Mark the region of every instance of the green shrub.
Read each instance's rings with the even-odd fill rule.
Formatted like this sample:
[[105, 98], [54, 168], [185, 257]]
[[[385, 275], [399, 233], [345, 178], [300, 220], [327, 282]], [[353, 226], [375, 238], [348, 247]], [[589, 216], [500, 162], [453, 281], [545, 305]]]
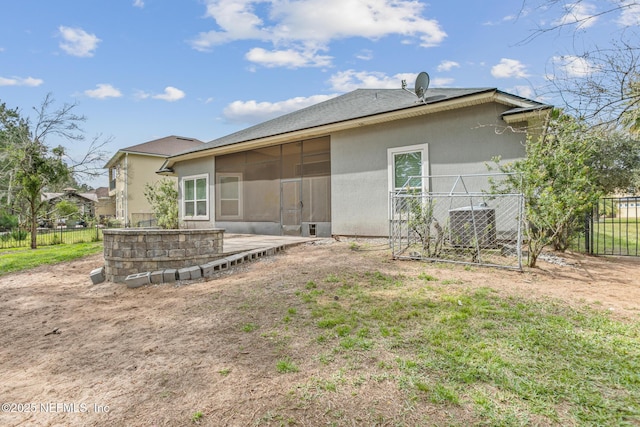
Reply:
[[23, 241], [27, 239], [28, 233], [27, 231], [23, 230], [16, 229], [11, 232], [11, 238], [12, 238], [17, 241]]
[[15, 216], [5, 211], [0, 211], [0, 230], [9, 230], [17, 227], [18, 225], [18, 218]]

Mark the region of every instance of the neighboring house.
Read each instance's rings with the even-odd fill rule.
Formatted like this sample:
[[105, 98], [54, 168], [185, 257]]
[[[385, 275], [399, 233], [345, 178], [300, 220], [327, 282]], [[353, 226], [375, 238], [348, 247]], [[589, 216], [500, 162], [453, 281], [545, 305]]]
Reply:
[[139, 226], [148, 224], [153, 218], [152, 210], [144, 195], [145, 185], [159, 181], [162, 177], [155, 173], [161, 166], [168, 156], [176, 154], [189, 149], [193, 149], [202, 146], [203, 142], [196, 139], [177, 136], [169, 136], [121, 149], [109, 160], [105, 166], [108, 170], [109, 178], [109, 196], [114, 201], [115, 209], [115, 219], [126, 226]]
[[[491, 88], [467, 89], [427, 89], [424, 102], [408, 91], [401, 89], [360, 89], [215, 140], [168, 158], [159, 172], [179, 177], [180, 219], [185, 228], [221, 227], [230, 232], [282, 235], [324, 236], [339, 235], [366, 236], [388, 236], [391, 192], [402, 187], [410, 176], [477, 174], [487, 173], [487, 165], [496, 155], [507, 161], [524, 157], [527, 134], [535, 128], [539, 132], [551, 106]], [[447, 191], [451, 188], [439, 188], [422, 179], [421, 190]]]
[[636, 219], [640, 217], [640, 196], [632, 195], [626, 195], [620, 197], [617, 201], [617, 208], [616, 217], [626, 219]]
[[96, 203], [99, 201], [95, 191], [79, 193], [75, 188], [66, 188], [61, 192], [52, 192], [42, 193], [41, 200], [47, 202], [49, 206], [47, 210], [47, 218], [42, 218], [51, 224], [53, 221], [58, 219], [54, 212], [56, 204], [62, 201], [68, 201], [74, 203], [78, 208], [78, 215], [87, 218], [93, 218], [95, 214]]
[[97, 202], [95, 204], [95, 217], [102, 223], [103, 223], [110, 218], [115, 218], [115, 200], [109, 196], [109, 187], [100, 187], [94, 190], [97, 198]]

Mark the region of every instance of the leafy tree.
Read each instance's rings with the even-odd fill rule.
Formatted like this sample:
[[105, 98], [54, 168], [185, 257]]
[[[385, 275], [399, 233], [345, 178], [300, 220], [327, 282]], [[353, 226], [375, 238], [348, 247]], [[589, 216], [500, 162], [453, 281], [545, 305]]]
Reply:
[[75, 219], [78, 216], [79, 210], [78, 206], [74, 203], [67, 200], [63, 200], [55, 204], [55, 210], [58, 216], [61, 218]]
[[57, 109], [53, 109], [54, 99], [48, 94], [38, 109], [34, 109], [36, 117], [34, 121], [22, 117], [17, 109], [8, 109], [4, 103], [0, 105], [0, 156], [3, 165], [0, 169], [0, 182], [4, 183], [6, 203], [15, 207], [26, 217], [31, 233], [31, 248], [36, 249], [36, 233], [38, 216], [46, 204], [41, 197], [44, 191], [52, 190], [63, 183], [68, 181], [74, 173], [90, 173], [92, 165], [103, 158], [100, 149], [105, 144], [99, 144], [97, 138], [90, 144], [88, 152], [80, 162], [73, 162], [66, 154], [64, 147], [60, 146], [53, 148], [47, 144], [48, 138], [54, 137], [69, 141], [81, 141], [85, 138], [79, 125], [86, 119], [82, 116], [78, 116], [72, 112], [76, 104], [65, 104]]
[[17, 217], [16, 217], [6, 210], [0, 208], [0, 230], [9, 230], [18, 227], [18, 221]]
[[145, 184], [144, 196], [151, 205], [158, 222], [158, 226], [165, 229], [177, 229], [179, 224], [178, 217], [179, 213], [178, 204], [178, 192], [176, 182], [165, 178], [153, 184]]
[[598, 142], [584, 121], [576, 119], [555, 109], [551, 114], [546, 132], [537, 139], [530, 139], [527, 144], [527, 154], [525, 158], [509, 164], [500, 164], [497, 158], [498, 168], [503, 173], [511, 173], [502, 184], [494, 184], [495, 191], [515, 190], [525, 195], [525, 218], [527, 222], [528, 266], [534, 267], [539, 256], [545, 246], [552, 244], [556, 249], [565, 250], [575, 232], [582, 224], [585, 216], [595, 205], [602, 194], [598, 179], [598, 172], [591, 166], [599, 148]]
[[594, 170], [597, 177], [599, 187], [605, 195], [619, 194], [623, 193], [634, 192], [640, 187], [640, 135], [634, 135], [624, 130], [613, 130], [605, 128], [592, 128], [588, 131], [593, 134], [598, 146], [590, 165]]

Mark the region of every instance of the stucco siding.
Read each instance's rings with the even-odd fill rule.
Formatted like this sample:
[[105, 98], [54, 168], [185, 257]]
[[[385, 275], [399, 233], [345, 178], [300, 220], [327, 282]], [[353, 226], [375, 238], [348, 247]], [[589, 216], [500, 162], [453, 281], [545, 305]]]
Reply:
[[[179, 195], [179, 220], [181, 228], [189, 228], [193, 229], [200, 228], [213, 228], [215, 225], [215, 157], [206, 157], [188, 162], [182, 162], [175, 165], [174, 170], [179, 177], [178, 187]], [[182, 202], [183, 196], [182, 179], [185, 177], [198, 176], [201, 175], [208, 175], [208, 219], [191, 219], [185, 220], [183, 212], [184, 207]]]
[[[486, 165], [495, 156], [501, 156], [505, 162], [525, 156], [525, 134], [508, 130], [506, 124], [499, 119], [500, 113], [506, 109], [498, 104], [486, 104], [452, 111], [336, 133], [331, 136], [332, 193], [332, 233], [341, 235], [386, 236], [388, 231], [389, 189], [387, 149], [420, 144], [428, 144], [428, 166], [424, 171], [430, 175], [451, 175], [488, 173]], [[439, 182], [432, 184], [434, 191], [449, 191], [451, 183]]]
[[154, 213], [144, 194], [145, 188], [147, 184], [152, 184], [163, 178], [155, 172], [162, 166], [163, 158], [144, 156], [132, 154], [128, 154], [126, 174], [128, 185], [126, 190], [127, 206], [127, 213], [129, 222], [138, 214], [149, 214]]

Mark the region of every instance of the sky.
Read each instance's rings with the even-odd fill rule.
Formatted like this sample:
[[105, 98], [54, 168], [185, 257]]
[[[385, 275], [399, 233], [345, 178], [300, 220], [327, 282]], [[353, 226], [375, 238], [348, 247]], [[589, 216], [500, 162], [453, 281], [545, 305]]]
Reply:
[[[560, 70], [570, 77], [588, 74], [590, 63], [573, 55], [590, 46], [608, 43], [612, 33], [627, 25], [640, 25], [640, 5], [625, 9], [620, 13], [598, 15], [609, 1], [556, 2], [555, 7], [539, 7], [543, 0], [178, 0], [22, 0], [4, 2], [0, 7], [0, 102], [30, 118], [48, 93], [55, 99], [54, 108], [75, 103], [73, 112], [84, 117], [85, 142], [46, 141], [51, 145], [64, 144], [72, 157], [80, 158], [90, 140], [110, 141], [104, 146], [108, 159], [120, 149], [170, 135], [192, 137], [206, 142], [258, 123], [359, 88], [400, 88], [404, 79], [411, 88], [419, 71], [430, 75], [430, 87], [490, 87], [551, 104], [557, 104], [547, 90], [552, 73]], [[536, 33], [539, 28], [572, 23], [589, 16], [594, 17], [556, 32]], [[94, 187], [107, 185], [107, 177], [86, 181]]]

